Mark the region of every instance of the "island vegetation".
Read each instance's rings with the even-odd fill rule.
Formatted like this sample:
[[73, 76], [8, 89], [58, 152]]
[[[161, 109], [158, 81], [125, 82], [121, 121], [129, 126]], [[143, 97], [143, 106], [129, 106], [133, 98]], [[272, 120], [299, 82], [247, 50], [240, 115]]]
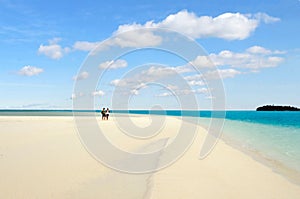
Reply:
[[296, 107], [290, 106], [286, 106], [270, 105], [263, 105], [265, 106], [261, 106], [256, 109], [256, 111], [300, 111], [300, 109]]

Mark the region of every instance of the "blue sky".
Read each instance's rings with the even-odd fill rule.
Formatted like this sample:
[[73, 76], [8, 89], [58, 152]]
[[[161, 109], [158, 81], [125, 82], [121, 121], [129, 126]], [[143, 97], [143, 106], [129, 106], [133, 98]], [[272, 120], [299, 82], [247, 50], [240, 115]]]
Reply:
[[[20, 1], [0, 0], [0, 94], [0, 108], [59, 109], [68, 109], [72, 107], [72, 99], [79, 98], [73, 92], [74, 80], [80, 81], [88, 78], [89, 74], [77, 74], [82, 64], [92, 49], [100, 42], [120, 32], [140, 27], [155, 27], [172, 29], [195, 39], [205, 50], [208, 56], [218, 68], [223, 80], [226, 96], [226, 109], [252, 109], [263, 104], [284, 104], [300, 106], [300, 83], [299, 79], [300, 67], [300, 42], [299, 38], [300, 26], [300, 1], [296, 0], [252, 1], [217, 0], [207, 1], [198, 0], [188, 1], [160, 1], [156, 0], [146, 1], [129, 0], [125, 1], [38, 1], [26, 0]], [[95, 106], [111, 106], [110, 98], [116, 82], [123, 75], [138, 65], [153, 62], [167, 64], [173, 67], [184, 65], [181, 61], [167, 54], [148, 51], [144, 51], [133, 55], [128, 55], [114, 62], [116, 69], [110, 70], [105, 84], [99, 85], [94, 94], [96, 98]], [[139, 91], [133, 91], [133, 101], [136, 108], [149, 108], [153, 102], [148, 95], [152, 94], [156, 104], [165, 104], [165, 108], [177, 108], [172, 106], [174, 102], [167, 93], [158, 88], [144, 88]], [[201, 98], [201, 104], [200, 108], [209, 109], [208, 95], [199, 80], [189, 74], [181, 74]], [[200, 59], [191, 60], [195, 64], [203, 64]]]

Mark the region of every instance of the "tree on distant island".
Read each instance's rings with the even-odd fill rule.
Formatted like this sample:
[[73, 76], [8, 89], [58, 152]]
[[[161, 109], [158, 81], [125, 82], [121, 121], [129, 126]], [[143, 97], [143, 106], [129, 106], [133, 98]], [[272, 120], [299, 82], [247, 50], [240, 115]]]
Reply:
[[280, 106], [270, 105], [267, 105], [259, 107], [255, 110], [258, 111], [300, 111], [300, 109], [296, 107], [288, 106]]

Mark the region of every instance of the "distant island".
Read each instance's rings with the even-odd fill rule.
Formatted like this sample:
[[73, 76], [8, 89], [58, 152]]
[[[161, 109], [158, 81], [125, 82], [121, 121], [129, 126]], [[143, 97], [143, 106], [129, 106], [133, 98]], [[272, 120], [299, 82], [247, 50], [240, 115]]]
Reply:
[[300, 109], [296, 107], [288, 106], [280, 106], [270, 105], [267, 105], [259, 107], [255, 110], [258, 111], [300, 111]]

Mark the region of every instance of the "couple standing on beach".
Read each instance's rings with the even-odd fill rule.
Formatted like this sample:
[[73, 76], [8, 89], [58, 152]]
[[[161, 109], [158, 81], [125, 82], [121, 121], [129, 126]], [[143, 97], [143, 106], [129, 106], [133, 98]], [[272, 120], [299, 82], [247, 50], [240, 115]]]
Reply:
[[104, 107], [101, 112], [102, 116], [102, 120], [106, 120], [104, 119], [108, 120], [110, 111], [109, 108], [105, 109]]

